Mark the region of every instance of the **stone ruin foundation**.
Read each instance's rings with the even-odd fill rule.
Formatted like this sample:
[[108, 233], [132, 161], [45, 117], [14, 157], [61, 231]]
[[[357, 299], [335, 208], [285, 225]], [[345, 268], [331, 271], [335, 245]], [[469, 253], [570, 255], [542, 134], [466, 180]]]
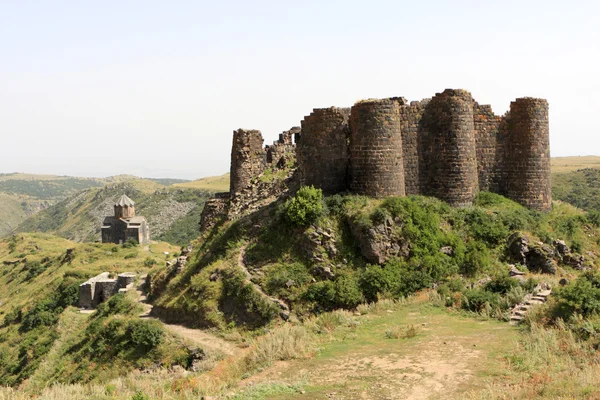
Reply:
[[110, 278], [109, 272], [105, 272], [90, 279], [79, 286], [79, 304], [80, 308], [91, 309], [108, 300], [109, 298], [118, 293], [124, 293], [133, 287], [136, 275], [134, 273], [128, 272], [119, 274], [116, 279]]

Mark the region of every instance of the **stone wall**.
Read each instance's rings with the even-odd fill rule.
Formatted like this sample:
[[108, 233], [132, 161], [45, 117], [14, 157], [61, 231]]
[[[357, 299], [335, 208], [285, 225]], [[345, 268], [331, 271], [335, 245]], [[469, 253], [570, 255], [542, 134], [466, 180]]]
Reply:
[[302, 129], [297, 142], [297, 155], [299, 175], [302, 184], [308, 186], [312, 185], [321, 188], [327, 195], [345, 191], [348, 165], [348, 138], [350, 133], [348, 123], [350, 108], [331, 107], [327, 108], [314, 109], [312, 113], [301, 122]]
[[396, 99], [385, 99], [381, 100], [369, 100], [356, 103], [351, 109], [350, 122], [351, 130], [349, 152], [350, 157], [349, 172], [349, 189], [356, 193], [375, 197], [396, 196], [405, 196], [405, 190], [403, 156], [400, 117], [400, 102]]
[[279, 134], [279, 139], [269, 146], [266, 146], [266, 162], [273, 168], [284, 168], [295, 163], [296, 157], [296, 153], [292, 138], [296, 136], [300, 133], [300, 127], [294, 127], [289, 130]]
[[443, 93], [439, 93], [428, 103], [423, 116], [422, 149], [424, 162], [421, 168], [421, 173], [425, 178], [423, 182], [427, 182], [423, 188], [423, 194], [434, 196], [445, 201], [454, 206], [464, 206], [471, 205], [478, 190], [477, 166], [473, 114], [473, 101], [470, 93], [463, 90], [446, 89]]
[[429, 99], [421, 101], [414, 101], [407, 105], [401, 105], [400, 110], [401, 127], [404, 169], [405, 191], [407, 195], [416, 195], [422, 193], [421, 184], [420, 168], [423, 163], [421, 152], [419, 150], [419, 140], [421, 136], [421, 122], [424, 111]]
[[206, 201], [201, 215], [200, 226], [200, 231], [204, 232], [211, 229], [221, 220], [227, 217], [229, 201], [229, 192], [226, 192], [224, 197], [218, 193], [215, 197]]
[[548, 105], [547, 100], [527, 97], [517, 99], [511, 103], [509, 114], [506, 116], [508, 129], [506, 141], [505, 172], [505, 178], [506, 196], [527, 207], [542, 211], [549, 211], [551, 207], [551, 191], [550, 166]]
[[490, 105], [480, 105], [475, 102], [473, 109], [474, 130], [476, 145], [476, 153], [479, 189], [483, 191], [490, 191], [497, 192], [501, 191], [502, 171], [504, 154], [504, 141], [503, 118], [494, 114]]
[[125, 273], [118, 275], [118, 279], [111, 279], [108, 272], [104, 272], [90, 279], [79, 286], [79, 307], [89, 309], [94, 308], [99, 304], [107, 300], [114, 295], [118, 293], [120, 289], [127, 289], [131, 288], [135, 279], [135, 274], [131, 273]]
[[[551, 205], [548, 124], [548, 106], [545, 100], [528, 98], [518, 99], [511, 104], [511, 111], [503, 117], [494, 114], [490, 106], [477, 104], [468, 91], [447, 89], [431, 99], [408, 103], [402, 98], [359, 101], [351, 109], [333, 107], [316, 109], [301, 122], [301, 126], [282, 133], [273, 145], [262, 148], [262, 136], [259, 131], [238, 130], [234, 132], [231, 166], [230, 204], [220, 199], [208, 202], [203, 213], [203, 230], [219, 215], [236, 218], [284, 196], [293, 194], [300, 185], [312, 185], [322, 189], [326, 195], [348, 191], [375, 197], [414, 195], [432, 195], [456, 206], [470, 206], [479, 190], [495, 192], [513, 199], [528, 207], [540, 210], [549, 210]], [[286, 176], [272, 182], [264, 170], [283, 168], [285, 163]], [[297, 170], [288, 170], [295, 151], [297, 160]]]
[[231, 158], [230, 183], [230, 193], [232, 198], [243, 189], [250, 185], [253, 179], [265, 170], [266, 164], [266, 153], [263, 147], [263, 138], [261, 132], [257, 130], [248, 130], [241, 129], [234, 131]]

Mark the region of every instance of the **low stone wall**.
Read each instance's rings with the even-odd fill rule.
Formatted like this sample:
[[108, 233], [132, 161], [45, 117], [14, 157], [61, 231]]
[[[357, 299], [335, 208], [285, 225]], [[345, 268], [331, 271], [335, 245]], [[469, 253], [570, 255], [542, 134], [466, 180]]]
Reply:
[[94, 308], [99, 304], [107, 300], [114, 295], [118, 293], [121, 288], [127, 290], [132, 287], [136, 276], [134, 273], [125, 273], [119, 274], [117, 279], [109, 278], [109, 272], [105, 272], [90, 279], [79, 286], [79, 307], [87, 309]]

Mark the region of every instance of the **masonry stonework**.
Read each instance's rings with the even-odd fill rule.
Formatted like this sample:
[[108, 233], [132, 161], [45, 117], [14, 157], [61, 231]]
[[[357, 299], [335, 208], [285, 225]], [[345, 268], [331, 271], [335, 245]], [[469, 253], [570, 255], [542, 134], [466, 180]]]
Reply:
[[305, 117], [301, 124], [301, 132], [300, 139], [297, 144], [297, 155], [300, 180], [303, 185], [319, 187], [327, 194], [339, 193], [347, 189], [346, 183], [348, 164], [348, 140], [350, 132], [348, 124], [351, 109], [332, 107], [330, 108], [314, 109], [310, 115]]
[[[202, 230], [210, 228], [215, 220], [221, 218], [236, 218], [284, 196], [292, 194], [302, 185], [313, 185], [329, 195], [346, 191], [376, 197], [414, 195], [432, 195], [458, 207], [471, 205], [478, 191], [489, 191], [503, 195], [535, 210], [550, 211], [552, 202], [551, 195], [548, 108], [547, 100], [525, 97], [512, 102], [508, 114], [496, 116], [489, 105], [479, 105], [466, 90], [447, 89], [432, 98], [408, 103], [403, 97], [361, 101], [350, 108], [317, 108], [301, 122], [301, 126], [282, 133], [273, 145], [263, 148], [262, 134], [256, 130], [234, 130], [231, 163], [231, 188], [226, 197], [222, 196], [207, 204], [203, 213]], [[267, 171], [286, 167], [284, 180], [269, 181], [263, 177]]]
[[354, 105], [351, 110], [350, 123], [351, 130], [349, 150], [350, 159], [349, 180], [349, 187], [352, 192], [374, 197], [405, 196], [404, 168], [400, 116], [400, 102], [396, 99], [362, 101]]
[[548, 212], [551, 208], [551, 191], [550, 166], [548, 104], [546, 100], [527, 97], [517, 99], [511, 103], [510, 110], [507, 116], [508, 133], [506, 143], [506, 163], [505, 167], [506, 173], [506, 196], [530, 208]]
[[266, 153], [262, 146], [264, 141], [260, 131], [239, 129], [234, 131], [231, 158], [230, 191], [232, 197], [251, 184], [253, 178], [263, 172], [266, 166]]
[[423, 143], [422, 149], [425, 162], [421, 168], [426, 178], [426, 183], [422, 190], [424, 194], [433, 196], [443, 200], [454, 206], [464, 206], [471, 205], [478, 190], [477, 166], [473, 116], [473, 101], [470, 94], [463, 90], [454, 90], [448, 89], [437, 95], [428, 103], [422, 120], [425, 128], [422, 139]]
[[405, 189], [406, 195], [416, 195], [422, 193], [421, 177], [420, 170], [424, 162], [422, 158], [422, 152], [419, 151], [419, 143], [423, 129], [420, 123], [422, 119], [425, 108], [429, 101], [429, 99], [421, 101], [414, 101], [409, 104], [405, 104], [400, 107], [400, 114], [403, 154]]

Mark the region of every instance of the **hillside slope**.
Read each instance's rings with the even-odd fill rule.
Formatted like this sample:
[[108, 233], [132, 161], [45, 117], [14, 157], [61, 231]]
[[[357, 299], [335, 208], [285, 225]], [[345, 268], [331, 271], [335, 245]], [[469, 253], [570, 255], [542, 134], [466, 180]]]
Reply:
[[[0, 237], [6, 236], [27, 218], [82, 190], [102, 187], [106, 184], [110, 184], [141, 179], [131, 175], [122, 175], [104, 178], [87, 178], [39, 174], [14, 173], [0, 174]], [[189, 182], [181, 179], [148, 179], [165, 186]]]
[[178, 357], [186, 358], [189, 354], [182, 344], [162, 330], [161, 324], [154, 321], [141, 321], [138, 316], [141, 310], [135, 302], [136, 291], [131, 291], [126, 295], [116, 295], [93, 315], [78, 313], [78, 286], [89, 278], [103, 272], [109, 272], [114, 275], [124, 272], [135, 272], [139, 278], [157, 264], [164, 262], [166, 252], [175, 253], [177, 247], [164, 243], [154, 243], [147, 247], [93, 243], [79, 244], [46, 234], [19, 234], [0, 242], [0, 331], [0, 386], [20, 386], [36, 390], [54, 382], [88, 381], [119, 376], [146, 363], [159, 361], [169, 365]]
[[103, 218], [108, 215], [112, 215], [114, 202], [124, 193], [135, 201], [137, 214], [146, 217], [150, 226], [151, 238], [155, 240], [164, 240], [183, 245], [199, 235], [198, 223], [203, 204], [210, 195], [208, 191], [167, 187], [148, 180], [128, 180], [122, 182], [82, 191], [29, 218], [17, 228], [17, 232], [51, 232], [74, 241], [94, 241], [100, 239], [100, 230]]
[[179, 183], [175, 183], [174, 186], [179, 187], [185, 188], [189, 188], [213, 191], [214, 192], [224, 192], [229, 191], [230, 179], [230, 174], [229, 173], [219, 176], [209, 177], [203, 178], [189, 182]]

